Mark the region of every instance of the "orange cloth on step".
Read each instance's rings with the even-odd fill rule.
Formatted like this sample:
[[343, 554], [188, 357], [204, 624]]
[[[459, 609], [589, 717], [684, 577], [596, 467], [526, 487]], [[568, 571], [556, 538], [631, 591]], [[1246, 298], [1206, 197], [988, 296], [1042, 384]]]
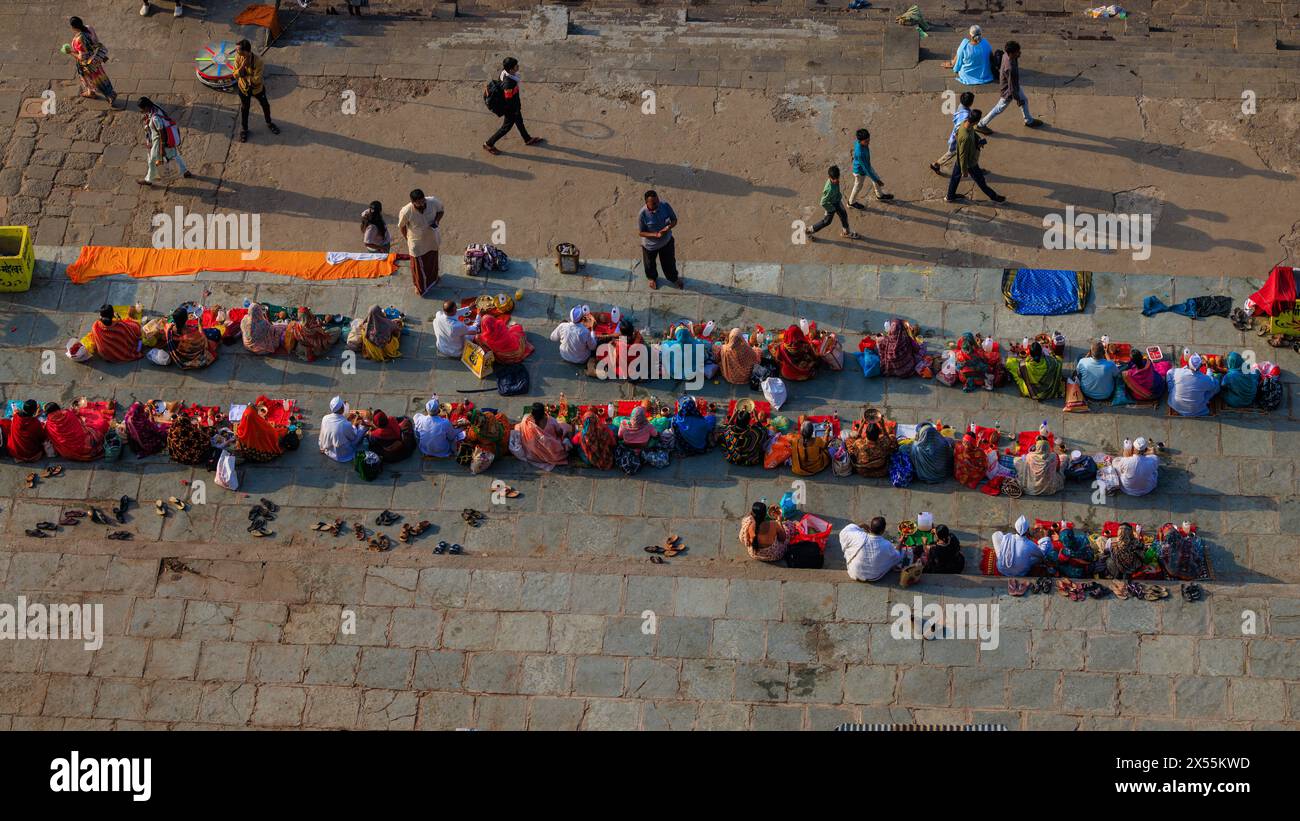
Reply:
[[242, 250], [165, 249], [98, 246], [84, 246], [77, 260], [66, 269], [69, 279], [79, 284], [98, 277], [123, 274], [136, 278], [145, 278], [184, 275], [205, 271], [243, 271], [264, 272], [316, 281], [361, 278], [378, 278], [392, 275], [396, 269], [396, 254], [389, 254], [386, 259], [374, 260], [345, 259], [335, 264], [327, 263], [325, 251], [261, 251], [256, 259], [244, 260]]
[[275, 6], [255, 4], [247, 7], [236, 16], [233, 22], [237, 25], [256, 25], [269, 29], [273, 40], [279, 37], [282, 32], [282, 27], [279, 21]]

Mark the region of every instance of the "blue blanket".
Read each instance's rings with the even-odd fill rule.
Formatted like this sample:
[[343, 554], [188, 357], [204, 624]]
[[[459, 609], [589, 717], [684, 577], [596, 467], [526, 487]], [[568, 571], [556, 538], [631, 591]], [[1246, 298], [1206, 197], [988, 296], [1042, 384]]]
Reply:
[[1086, 306], [1091, 289], [1091, 272], [1053, 269], [1022, 269], [1004, 269], [1002, 285], [1004, 300], [1008, 308], [1021, 315], [1056, 315], [1081, 312]]

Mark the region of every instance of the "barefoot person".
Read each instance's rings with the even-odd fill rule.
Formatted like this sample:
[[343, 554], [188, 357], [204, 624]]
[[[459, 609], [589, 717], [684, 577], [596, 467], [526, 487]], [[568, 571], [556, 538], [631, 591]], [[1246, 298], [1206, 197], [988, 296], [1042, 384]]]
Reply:
[[400, 210], [398, 220], [398, 229], [407, 241], [412, 270], [413, 284], [418, 295], [425, 296], [440, 280], [439, 266], [440, 224], [445, 212], [442, 202], [437, 197], [427, 197], [423, 191], [417, 188], [410, 192], [410, 203]]
[[100, 42], [93, 29], [87, 25], [78, 16], [69, 18], [69, 25], [75, 32], [67, 52], [72, 55], [76, 63], [76, 71], [82, 87], [81, 97], [92, 99], [102, 96], [112, 105], [116, 103], [117, 95], [104, 67], [104, 63], [108, 60], [108, 49]]

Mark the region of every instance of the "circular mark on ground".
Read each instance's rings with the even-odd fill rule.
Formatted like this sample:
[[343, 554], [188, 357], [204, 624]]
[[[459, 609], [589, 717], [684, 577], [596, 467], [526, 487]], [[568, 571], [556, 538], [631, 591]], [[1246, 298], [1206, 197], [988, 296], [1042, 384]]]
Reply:
[[595, 140], [603, 140], [611, 138], [615, 133], [613, 129], [603, 124], [587, 120], [569, 120], [561, 123], [562, 129], [568, 133], [584, 139]]

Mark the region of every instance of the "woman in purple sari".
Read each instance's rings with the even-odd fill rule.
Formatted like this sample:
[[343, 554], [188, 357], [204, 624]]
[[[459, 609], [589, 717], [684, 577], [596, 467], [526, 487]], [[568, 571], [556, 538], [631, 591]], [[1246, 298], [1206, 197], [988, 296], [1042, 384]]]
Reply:
[[1163, 397], [1166, 389], [1165, 379], [1136, 347], [1131, 353], [1130, 366], [1121, 372], [1127, 395], [1136, 402], [1148, 402], [1157, 401]]
[[143, 404], [137, 401], [128, 408], [125, 417], [125, 424], [129, 446], [141, 458], [161, 452], [166, 447], [168, 424], [156, 422]]

